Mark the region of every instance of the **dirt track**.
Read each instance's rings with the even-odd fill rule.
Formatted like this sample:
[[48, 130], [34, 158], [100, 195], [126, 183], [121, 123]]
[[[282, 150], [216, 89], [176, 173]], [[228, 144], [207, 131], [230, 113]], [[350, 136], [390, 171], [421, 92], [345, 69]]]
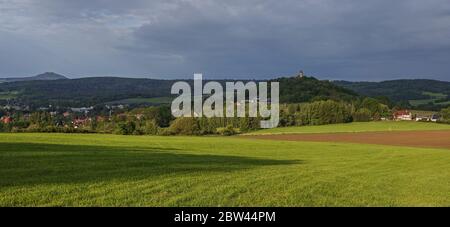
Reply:
[[374, 132], [352, 133], [336, 133], [314, 134], [297, 134], [275, 135], [271, 135], [249, 136], [250, 138], [278, 140], [299, 141], [329, 142], [340, 142], [357, 143], [370, 144], [393, 145], [400, 146], [421, 147], [444, 148], [450, 149], [450, 130], [446, 130], [442, 131], [415, 131], [393, 132]]

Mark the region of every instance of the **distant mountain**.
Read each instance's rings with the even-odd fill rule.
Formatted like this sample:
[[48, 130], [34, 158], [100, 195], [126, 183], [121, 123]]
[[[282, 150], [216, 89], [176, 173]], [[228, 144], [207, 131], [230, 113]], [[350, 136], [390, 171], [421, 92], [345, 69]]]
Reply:
[[421, 109], [433, 109], [433, 106], [437, 106], [434, 109], [440, 109], [440, 107], [450, 105], [450, 82], [424, 79], [412, 79], [410, 80], [405, 79], [401, 80], [396, 80], [377, 82], [360, 82], [338, 81], [332, 82], [337, 85], [354, 91], [364, 96], [377, 97], [383, 96], [388, 97], [391, 101], [398, 102], [408, 103], [414, 107], [424, 107]]
[[68, 79], [68, 78], [62, 75], [57, 74], [52, 72], [48, 72], [34, 76], [28, 77], [24, 77], [6, 78], [0, 78], [0, 82], [10, 82], [25, 81], [29, 81], [44, 80], [46, 81], [51, 80], [55, 80]]
[[[0, 84], [0, 105], [1, 103], [1, 97], [7, 97], [7, 101], [36, 107], [49, 105], [78, 107], [83, 106], [90, 106], [105, 103], [115, 103], [119, 100], [124, 100], [138, 98], [145, 98], [166, 97], [170, 96], [171, 87], [175, 80], [136, 79], [132, 78], [102, 77], [92, 77], [88, 78], [42, 81], [43, 80], [29, 81], [20, 81]], [[335, 85], [328, 81], [321, 81], [311, 77], [296, 77], [294, 78], [284, 78], [276, 79], [280, 84], [280, 101], [285, 103], [310, 102], [308, 101], [329, 99], [340, 100], [349, 100], [358, 96], [355, 92]], [[192, 84], [193, 80], [186, 80]], [[218, 81], [223, 84], [226, 81]]]

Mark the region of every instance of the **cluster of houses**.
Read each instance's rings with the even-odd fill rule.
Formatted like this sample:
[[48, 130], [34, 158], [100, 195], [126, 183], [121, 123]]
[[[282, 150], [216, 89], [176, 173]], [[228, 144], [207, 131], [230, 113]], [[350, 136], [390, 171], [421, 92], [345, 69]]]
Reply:
[[393, 119], [399, 121], [403, 121], [401, 120], [408, 121], [414, 121], [412, 120], [419, 121], [427, 121], [436, 122], [438, 121], [440, 117], [438, 114], [420, 113], [414, 113], [414, 115], [411, 111], [407, 110], [398, 110], [393, 113]]
[[[65, 118], [71, 120], [68, 122], [64, 123], [64, 121], [60, 121], [56, 123], [56, 126], [60, 126], [69, 127], [69, 122], [71, 126], [72, 127], [76, 129], [86, 126], [87, 126], [93, 122], [94, 120], [97, 122], [103, 122], [109, 120], [111, 120], [111, 116], [101, 116], [89, 117], [85, 115], [83, 116], [75, 116], [70, 112], [65, 112], [61, 115]], [[13, 123], [14, 119], [10, 116], [4, 116], [0, 118], [0, 122], [6, 124]], [[120, 118], [125, 119], [129, 117], [129, 115], [125, 114], [118, 114], [117, 116]], [[142, 114], [137, 114], [133, 116], [135, 117], [139, 120], [140, 120], [145, 116]], [[25, 119], [29, 119], [30, 115], [31, 114], [28, 114], [24, 116]], [[55, 116], [51, 113], [50, 114], [51, 116]]]
[[[65, 118], [74, 117], [74, 120], [71, 122], [76, 128], [80, 126], [85, 125], [92, 121], [92, 118], [86, 116], [95, 109], [92, 106], [90, 107], [72, 108], [68, 108], [67, 111], [63, 112], [62, 115]], [[11, 112], [16, 111], [30, 111], [30, 106], [8, 105], [4, 106], [0, 106], [1, 109]], [[52, 107], [50, 104], [48, 107], [40, 107], [36, 110], [48, 112], [52, 117], [56, 116], [61, 112], [55, 111], [50, 111]], [[122, 110], [127, 106], [123, 105], [105, 105], [106, 108], [110, 110], [109, 116], [110, 118], [114, 109]], [[3, 116], [0, 118], [0, 122], [6, 124], [12, 123], [14, 119], [10, 116]], [[24, 119], [29, 119], [31, 113], [24, 114]], [[106, 120], [102, 117], [98, 116], [96, 118], [97, 121], [101, 121]]]
[[0, 118], [0, 122], [5, 123], [3, 124], [8, 124], [12, 122], [13, 121], [12, 117], [8, 116], [4, 116]]

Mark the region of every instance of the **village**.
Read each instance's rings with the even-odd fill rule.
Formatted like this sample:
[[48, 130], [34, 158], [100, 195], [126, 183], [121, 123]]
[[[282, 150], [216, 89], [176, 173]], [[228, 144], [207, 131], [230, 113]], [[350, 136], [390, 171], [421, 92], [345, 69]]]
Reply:
[[[29, 121], [32, 117], [33, 114], [38, 113], [43, 114], [55, 119], [54, 124], [55, 127], [71, 127], [75, 129], [89, 126], [94, 122], [96, 123], [108, 121], [112, 121], [113, 118], [120, 119], [127, 119], [132, 118], [140, 120], [144, 117], [144, 114], [138, 112], [128, 111], [128, 106], [122, 105], [113, 106], [105, 105], [102, 110], [92, 107], [68, 108], [64, 111], [60, 110], [55, 110], [50, 107], [41, 107], [35, 112], [26, 111], [27, 108], [22, 108], [0, 107], [0, 123], [7, 124], [11, 124], [18, 121]], [[391, 117], [383, 117], [379, 119], [382, 121], [403, 121], [438, 122], [441, 117], [437, 112], [411, 110], [404, 109], [393, 111]]]
[[404, 110], [398, 110], [394, 112], [392, 116], [392, 120], [403, 121], [417, 121], [432, 122], [438, 122], [441, 116], [438, 113], [429, 111], [424, 111]]
[[[16, 122], [31, 121], [38, 116], [38, 118], [51, 118], [55, 127], [70, 127], [75, 129], [87, 126], [94, 122], [111, 121], [113, 116], [125, 118], [127, 116], [122, 112], [126, 111], [127, 106], [123, 105], [108, 105], [94, 107], [73, 107], [65, 108], [53, 107], [50, 105], [47, 107], [39, 107], [34, 111], [30, 111], [30, 107], [26, 106], [11, 106], [7, 105], [7, 106], [0, 107], [0, 123], [7, 124], [12, 124]], [[135, 117], [142, 117], [138, 113]]]

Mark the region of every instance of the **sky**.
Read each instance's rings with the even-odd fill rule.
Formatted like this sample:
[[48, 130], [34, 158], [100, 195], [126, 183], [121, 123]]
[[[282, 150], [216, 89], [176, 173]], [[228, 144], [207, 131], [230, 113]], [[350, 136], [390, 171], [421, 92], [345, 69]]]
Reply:
[[72, 78], [95, 76], [113, 76], [172, 79], [181, 78], [193, 78], [193, 73], [203, 73], [206, 79], [263, 79], [292, 75], [303, 69], [306, 75], [333, 80], [376, 81], [403, 78], [424, 78], [450, 81], [450, 0], [244, 0], [126, 0], [0, 0], [0, 77], [30, 76], [49, 71], [57, 72]]

